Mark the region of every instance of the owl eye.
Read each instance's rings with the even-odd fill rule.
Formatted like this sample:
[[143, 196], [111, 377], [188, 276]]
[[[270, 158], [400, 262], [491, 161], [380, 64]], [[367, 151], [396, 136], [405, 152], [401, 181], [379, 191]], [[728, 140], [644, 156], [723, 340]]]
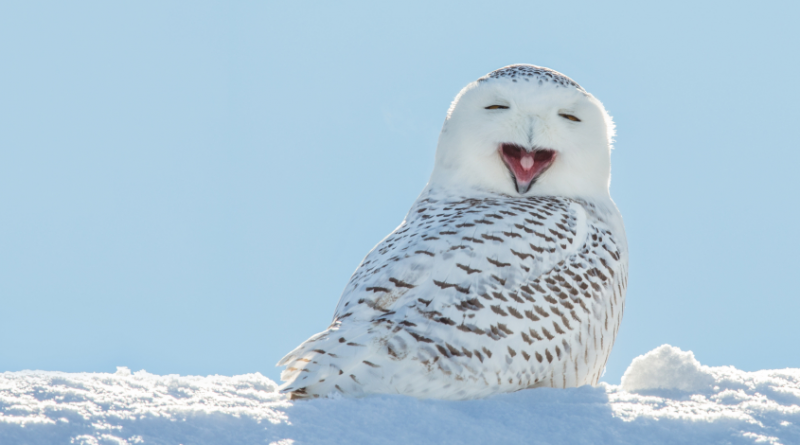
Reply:
[[577, 122], [581, 122], [581, 120], [575, 116], [568, 114], [560, 113], [559, 115], [564, 118], [569, 120]]
[[484, 108], [488, 110], [493, 109], [506, 109], [510, 108], [508, 106], [500, 105], [491, 105]]

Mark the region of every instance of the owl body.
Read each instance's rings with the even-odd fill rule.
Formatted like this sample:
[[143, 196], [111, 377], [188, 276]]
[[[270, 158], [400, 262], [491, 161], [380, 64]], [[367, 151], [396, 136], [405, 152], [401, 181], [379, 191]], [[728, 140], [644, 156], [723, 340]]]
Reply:
[[[281, 359], [283, 389], [297, 399], [332, 395], [403, 394], [423, 398], [470, 399], [535, 387], [568, 387], [598, 383], [618, 331], [624, 308], [628, 254], [622, 218], [608, 193], [608, 163], [598, 162], [608, 155], [613, 125], [600, 104], [567, 77], [540, 67], [514, 66], [510, 74], [484, 78], [497, 83], [481, 92], [480, 80], [457, 96], [442, 129], [434, 174], [400, 226], [369, 252], [350, 279], [337, 306], [332, 324]], [[473, 114], [459, 117], [460, 107], [469, 107], [471, 100], [481, 104], [502, 103], [505, 108], [480, 107], [484, 110], [514, 110], [518, 114], [474, 114], [489, 121], [485, 129], [469, 121]], [[585, 127], [571, 127], [552, 117], [554, 105], [557, 117], [563, 109], [581, 115]]]

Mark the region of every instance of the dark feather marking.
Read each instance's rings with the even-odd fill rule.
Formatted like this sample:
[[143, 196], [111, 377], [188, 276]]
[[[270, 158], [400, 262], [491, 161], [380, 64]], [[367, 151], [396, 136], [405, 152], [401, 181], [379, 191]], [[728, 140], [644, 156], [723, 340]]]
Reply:
[[509, 292], [508, 295], [514, 300], [519, 303], [524, 303], [524, 300], [518, 296], [515, 292]]
[[495, 260], [492, 259], [487, 257], [487, 260], [492, 264], [498, 267], [506, 267], [512, 265], [509, 263], [503, 263], [499, 261]]
[[508, 313], [513, 316], [519, 319], [522, 319], [523, 317], [518, 310], [510, 306], [507, 306]]
[[533, 340], [524, 332], [521, 332], [521, 335], [524, 341], [527, 343], [532, 345], [533, 344]]
[[531, 258], [533, 259], [534, 257], [532, 254], [520, 253], [512, 249], [510, 249], [511, 253], [517, 256], [522, 259]]
[[469, 266], [458, 263], [457, 262], [456, 266], [463, 270], [467, 272], [468, 275], [474, 273], [478, 273], [482, 272], [482, 271], [478, 269], [470, 268]]
[[485, 239], [495, 241], [503, 242], [505, 241], [501, 238], [494, 236], [486, 234], [481, 234], [481, 237]]
[[561, 318], [562, 318], [562, 322], [566, 327], [568, 330], [572, 330], [574, 329], [570, 326], [569, 321], [566, 317], [567, 316], [562, 315]]
[[448, 343], [445, 343], [446, 346], [449, 351], [452, 355], [459, 356], [463, 356], [463, 353]]
[[524, 313], [526, 317], [527, 317], [533, 321], [540, 321], [540, 319], [538, 316], [534, 315], [532, 311], [526, 310], [525, 309]]
[[526, 227], [526, 226], [519, 224], [515, 224], [515, 228], [516, 227], [519, 229], [523, 230], [527, 233], [533, 233], [533, 230]]
[[502, 323], [498, 323], [497, 326], [500, 330], [509, 335], [512, 335], [514, 332], [509, 329], [506, 325]]
[[542, 308], [540, 306], [534, 305], [534, 310], [539, 314], [544, 317], [549, 317], [550, 314], [548, 313]]
[[492, 292], [492, 294], [494, 297], [503, 301], [507, 303], [508, 299], [504, 297], [502, 293], [498, 292]]
[[415, 286], [397, 279], [395, 278], [389, 278], [389, 281], [395, 284], [395, 286], [399, 287], [408, 288], [414, 288]]
[[498, 305], [491, 305], [490, 307], [492, 311], [499, 315], [504, 316], [508, 316], [508, 314]]
[[409, 331], [409, 334], [416, 340], [420, 342], [429, 343], [433, 343], [433, 340], [413, 332]]
[[440, 317], [438, 318], [434, 318], [434, 321], [444, 324], [449, 325], [455, 325], [456, 323], [451, 319], [447, 317]]
[[454, 287], [458, 292], [468, 294], [469, 292], [469, 287], [465, 288], [457, 285], [453, 283], [448, 283], [436, 280], [432, 281], [438, 286], [443, 289], [448, 289], [446, 288]]

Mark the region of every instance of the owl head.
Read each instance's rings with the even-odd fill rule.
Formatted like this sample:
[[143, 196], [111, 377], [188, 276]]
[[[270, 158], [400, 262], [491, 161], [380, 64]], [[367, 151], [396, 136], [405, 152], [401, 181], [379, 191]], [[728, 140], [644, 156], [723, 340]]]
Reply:
[[569, 78], [553, 70], [532, 65], [511, 65], [495, 71], [465, 86], [452, 102], [439, 138], [434, 169], [430, 182], [431, 186], [461, 192], [471, 190], [515, 196], [543, 195], [588, 198], [609, 193], [611, 143], [614, 133], [614, 122], [598, 100]]

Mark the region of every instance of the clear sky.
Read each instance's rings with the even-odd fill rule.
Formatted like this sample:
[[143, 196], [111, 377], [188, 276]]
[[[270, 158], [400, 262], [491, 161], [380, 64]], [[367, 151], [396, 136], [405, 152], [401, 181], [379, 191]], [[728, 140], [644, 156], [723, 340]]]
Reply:
[[618, 134], [612, 158], [612, 193], [625, 219], [630, 247], [630, 277], [625, 316], [604, 380], [616, 384], [632, 358], [666, 342], [693, 352], [702, 363], [745, 369], [800, 367], [800, 292], [798, 288], [800, 241], [794, 233], [800, 216], [798, 50], [798, 2], [352, 2], [64, 2], [4, 1], [0, 7], [0, 370], [112, 371], [122, 365], [159, 374], [238, 374], [258, 371], [276, 380], [276, 360], [329, 323], [342, 289], [364, 254], [399, 224], [431, 172], [437, 136], [450, 102], [465, 84], [508, 63], [531, 63], [561, 70], [599, 98], [616, 119]]

